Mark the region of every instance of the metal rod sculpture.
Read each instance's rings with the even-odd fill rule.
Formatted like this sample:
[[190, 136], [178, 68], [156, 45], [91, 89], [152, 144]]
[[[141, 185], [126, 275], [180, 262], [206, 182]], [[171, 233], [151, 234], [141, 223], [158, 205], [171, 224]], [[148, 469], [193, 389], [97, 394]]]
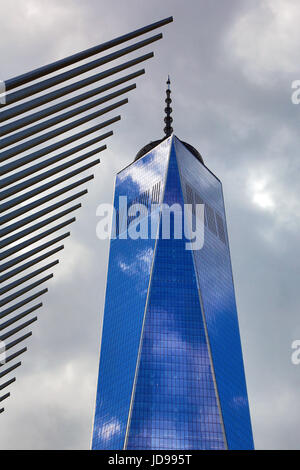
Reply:
[[[64, 245], [58, 243], [70, 235], [69, 230], [55, 237], [56, 233], [75, 221], [75, 217], [67, 218], [68, 214], [80, 208], [82, 204], [68, 205], [88, 193], [85, 188], [77, 192], [71, 192], [93, 179], [92, 173], [69, 184], [63, 184], [100, 163], [99, 158], [89, 160], [95, 155], [105, 150], [107, 145], [96, 147], [85, 153], [79, 153], [113, 135], [112, 129], [100, 135], [98, 131], [115, 123], [121, 119], [120, 115], [74, 132], [75, 128], [86, 125], [91, 121], [128, 103], [127, 97], [104, 107], [99, 106], [131, 91], [137, 87], [134, 83], [105, 95], [100, 94], [137, 78], [146, 72], [142, 68], [65, 100], [66, 96], [137, 65], [153, 57], [153, 51], [80, 79], [82, 74], [93, 70], [147, 46], [163, 38], [161, 33], [147, 38], [113, 52], [47, 78], [51, 74], [150, 32], [173, 21], [172, 16], [119, 37], [3, 82], [6, 99], [0, 99], [0, 215], [1, 234], [0, 247], [0, 359], [2, 345], [5, 350], [5, 360], [0, 363], [0, 392], [16, 381], [15, 377], [2, 381], [1, 379], [12, 373], [21, 365], [21, 361], [5, 366], [28, 350], [24, 347], [7, 356], [7, 352], [33, 335], [31, 330], [20, 336], [15, 336], [36, 321], [36, 315], [13, 327], [16, 322], [26, 318], [42, 306], [41, 302], [31, 303], [47, 292], [47, 288], [35, 290], [54, 276], [45, 272], [57, 265], [58, 259], [48, 262], [48, 258], [62, 251]], [[53, 153], [83, 138], [89, 139], [58, 153]], [[49, 89], [72, 79], [72, 83], [53, 90]], [[10, 393], [5, 391], [4, 395], [0, 394], [0, 403], [9, 397]], [[55, 138], [67, 132], [72, 133], [59, 140]], [[28, 304], [32, 304], [19, 313], [11, 315]], [[46, 105], [61, 98], [64, 100], [51, 105]], [[68, 193], [66, 198], [56, 199]], [[86, 115], [91, 108], [95, 110]], [[94, 101], [85, 101], [95, 97]], [[74, 159], [67, 158], [75, 154]], [[13, 336], [13, 341], [6, 341]], [[39, 97], [34, 95], [43, 92]]]

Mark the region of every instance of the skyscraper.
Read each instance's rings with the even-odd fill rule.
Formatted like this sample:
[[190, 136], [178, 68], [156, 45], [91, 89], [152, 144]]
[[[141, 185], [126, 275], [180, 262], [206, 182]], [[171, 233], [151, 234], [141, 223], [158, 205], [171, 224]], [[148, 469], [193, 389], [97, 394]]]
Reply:
[[[221, 181], [205, 166], [201, 155], [190, 145], [183, 142], [173, 134], [168, 79], [165, 138], [148, 145], [141, 150], [133, 163], [118, 173], [116, 180], [114, 204], [116, 217], [115, 238], [111, 239], [95, 415], [92, 448], [100, 449], [254, 449], [234, 290]], [[184, 237], [175, 236], [176, 211], [185, 210], [185, 203], [191, 208], [193, 224], [197, 223], [197, 205], [204, 205], [204, 243], [200, 249], [187, 249]], [[156, 228], [155, 236], [136, 237], [137, 224], [132, 228], [132, 213], [125, 223], [121, 196], [126, 196], [129, 209], [135, 203], [143, 204], [146, 210], [139, 219]], [[162, 204], [175, 207], [168, 237], [164, 236], [162, 224]]]

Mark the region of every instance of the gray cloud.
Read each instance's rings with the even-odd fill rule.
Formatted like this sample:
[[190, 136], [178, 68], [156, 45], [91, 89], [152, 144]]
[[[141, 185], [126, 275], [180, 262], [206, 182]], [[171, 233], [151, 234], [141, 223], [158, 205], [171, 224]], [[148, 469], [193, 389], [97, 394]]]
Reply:
[[215, 1], [193, 0], [184, 3], [177, 0], [142, 2], [135, 0], [122, 1], [30, 0], [13, 0], [3, 6], [0, 20], [1, 38], [1, 78], [6, 79], [169, 15], [174, 15], [174, 23], [164, 29], [164, 40], [154, 46], [155, 58], [146, 64], [146, 75], [139, 80], [137, 88], [130, 97], [121, 122], [115, 125], [115, 135], [105, 153], [74, 226], [46, 297], [15, 384], [0, 423], [0, 448], [89, 448], [98, 369], [99, 347], [109, 243], [96, 239], [96, 208], [99, 202], [111, 202], [115, 173], [134, 159], [135, 154], [145, 143], [162, 135], [165, 81], [167, 74], [171, 75], [175, 133], [200, 151], [207, 165], [223, 182], [243, 348], [255, 442], [257, 448], [300, 448], [298, 424], [300, 409], [298, 397], [300, 368], [290, 364], [291, 342], [300, 338], [299, 305], [299, 172], [300, 160], [298, 156], [300, 108], [291, 103], [291, 82], [300, 77], [298, 48], [300, 8], [296, 0]]

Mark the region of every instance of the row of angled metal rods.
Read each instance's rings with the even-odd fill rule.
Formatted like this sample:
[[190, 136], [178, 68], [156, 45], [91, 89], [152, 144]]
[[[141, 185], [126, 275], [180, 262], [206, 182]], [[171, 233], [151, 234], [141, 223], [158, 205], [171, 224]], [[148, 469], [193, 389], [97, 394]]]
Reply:
[[[126, 95], [137, 86], [133, 81], [145, 73], [144, 68], [136, 68], [152, 57], [154, 52], [148, 52], [113, 66], [104, 67], [109, 63], [146, 47], [162, 38], [161, 32], [89, 61], [85, 60], [146, 34], [171, 22], [172, 16], [107, 42], [8, 80], [4, 82], [5, 98], [0, 100], [0, 222], [1, 228], [0, 307], [0, 403], [9, 397], [10, 393], [1, 393], [15, 381], [15, 377], [9, 378], [10, 374], [21, 365], [19, 358], [28, 348], [24, 347], [11, 353], [12, 349], [19, 345], [32, 335], [30, 327], [37, 319], [35, 313], [41, 306], [40, 297], [48, 291], [43, 286], [54, 274], [46, 274], [60, 261], [48, 259], [65, 248], [61, 242], [71, 234], [64, 230], [76, 220], [72, 213], [82, 206], [76, 201], [88, 192], [84, 185], [94, 178], [92, 174], [75, 178], [100, 163], [98, 154], [107, 148], [101, 142], [114, 134], [110, 126], [120, 120], [119, 108], [128, 102]], [[99, 118], [114, 110], [114, 116], [100, 122]], [[98, 86], [98, 82], [116, 75], [118, 78]], [[100, 67], [96, 74], [82, 75]], [[70, 80], [74, 81], [59, 88], [59, 85]], [[85, 88], [83, 92], [74, 96], [73, 93]], [[82, 65], [74, 66], [77, 62], [85, 61]], [[135, 71], [126, 72], [134, 66]], [[5, 410], [0, 405], [0, 413]], [[22, 312], [14, 314], [24, 307]]]

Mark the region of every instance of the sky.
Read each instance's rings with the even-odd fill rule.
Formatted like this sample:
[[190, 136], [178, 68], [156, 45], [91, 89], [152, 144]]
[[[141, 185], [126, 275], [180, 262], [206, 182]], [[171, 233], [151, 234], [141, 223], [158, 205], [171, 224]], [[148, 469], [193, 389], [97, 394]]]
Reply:
[[300, 78], [300, 6], [298, 0], [187, 0], [111, 1], [93, 0], [12, 0], [3, 4], [0, 18], [1, 54], [0, 79], [4, 80], [166, 17], [173, 15], [175, 22], [163, 28], [164, 39], [146, 50], [154, 50], [156, 56], [145, 64], [146, 74], [137, 80], [137, 89], [130, 93], [129, 102], [122, 110], [122, 120], [114, 126], [115, 135], [109, 141], [83, 204], [55, 271], [41, 310], [15, 383], [0, 420], [0, 449], [88, 449], [90, 445], [97, 380], [100, 341], [109, 245], [96, 237], [96, 208], [100, 203], [112, 201], [115, 173], [131, 162], [140, 148], [151, 140], [162, 137], [166, 77], [171, 76], [174, 134], [198, 148], [207, 166], [222, 180], [224, 193], [239, 319], [255, 445], [257, 449], [300, 449], [299, 413], [300, 366], [291, 363], [292, 342], [300, 338], [299, 299], [300, 250], [299, 246], [300, 202], [299, 172], [300, 106], [291, 103], [292, 82]]

